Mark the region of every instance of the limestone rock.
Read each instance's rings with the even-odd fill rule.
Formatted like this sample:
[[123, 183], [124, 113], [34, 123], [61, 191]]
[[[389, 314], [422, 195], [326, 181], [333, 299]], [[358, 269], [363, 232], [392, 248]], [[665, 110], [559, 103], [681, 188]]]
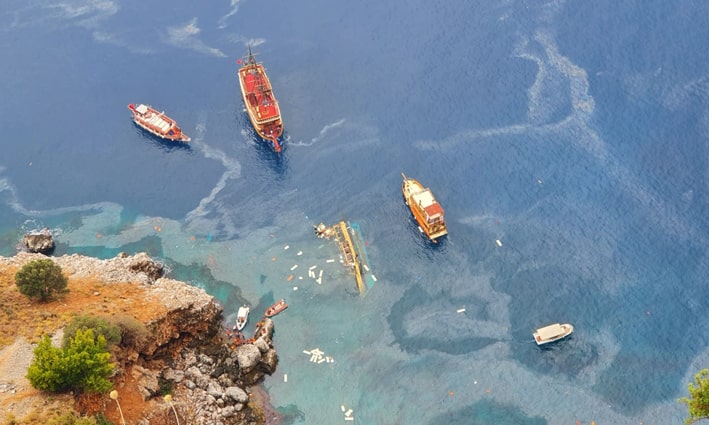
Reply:
[[152, 282], [163, 276], [164, 272], [164, 268], [163, 265], [155, 261], [143, 252], [135, 255], [130, 261], [128, 266], [129, 270], [140, 273], [144, 273]]
[[274, 373], [276, 369], [278, 362], [278, 356], [276, 350], [270, 349], [263, 355], [261, 361], [260, 366], [264, 372], [270, 375]]
[[49, 230], [46, 228], [38, 232], [31, 233], [24, 236], [22, 242], [23, 246], [31, 253], [39, 253], [47, 255], [51, 253], [55, 247], [53, 237]]
[[245, 391], [238, 387], [233, 386], [227, 388], [224, 393], [224, 396], [238, 403], [246, 403], [249, 399], [248, 395]]
[[156, 372], [134, 364], [131, 371], [131, 374], [136, 382], [139, 391], [146, 401], [158, 393], [160, 389]]
[[241, 369], [250, 370], [260, 362], [261, 358], [261, 353], [257, 347], [252, 344], [245, 344], [236, 348], [235, 352], [237, 359], [238, 364]]

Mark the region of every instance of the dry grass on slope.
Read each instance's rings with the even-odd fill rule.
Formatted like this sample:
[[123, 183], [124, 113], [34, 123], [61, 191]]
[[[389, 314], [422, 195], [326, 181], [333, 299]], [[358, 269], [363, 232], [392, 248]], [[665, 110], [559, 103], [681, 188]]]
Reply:
[[[44, 303], [32, 301], [18, 291], [14, 277], [20, 266], [0, 265], [0, 424], [8, 422], [8, 418], [15, 418], [25, 424], [44, 424], [48, 416], [55, 412], [67, 412], [74, 406], [74, 399], [68, 395], [51, 395], [39, 392], [30, 386], [25, 377], [29, 365], [33, 356], [33, 343], [37, 343], [44, 334], [55, 335], [76, 315], [87, 314], [110, 317], [128, 314], [144, 324], [162, 316], [167, 312], [164, 306], [155, 302], [148, 302], [147, 291], [143, 285], [127, 283], [105, 283], [97, 278], [74, 278], [66, 272], [69, 292], [52, 301]], [[131, 382], [119, 382], [120, 403], [127, 421], [132, 424], [148, 406], [132, 387]], [[102, 412], [113, 423], [121, 423], [114, 401], [103, 395], [100, 400], [81, 400], [80, 408], [92, 408], [86, 404], [95, 404], [91, 410]]]

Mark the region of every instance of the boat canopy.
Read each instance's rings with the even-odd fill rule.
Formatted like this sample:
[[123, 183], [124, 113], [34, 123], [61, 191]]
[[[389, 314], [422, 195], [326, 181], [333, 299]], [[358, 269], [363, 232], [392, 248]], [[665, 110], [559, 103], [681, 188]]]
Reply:
[[434, 220], [438, 218], [443, 216], [444, 212], [442, 208], [439, 203], [435, 203], [433, 204], [428, 206], [424, 208], [424, 209], [429, 220]]
[[146, 114], [144, 113], [148, 112], [148, 108], [146, 105], [142, 104], [141, 104], [136, 107], [136, 111], [141, 114]]
[[424, 209], [436, 203], [435, 199], [433, 195], [430, 190], [424, 190], [413, 194], [412, 196], [416, 203]]
[[564, 328], [558, 323], [541, 328], [537, 329], [537, 333], [543, 340], [552, 339], [559, 336], [564, 334], [566, 332]]

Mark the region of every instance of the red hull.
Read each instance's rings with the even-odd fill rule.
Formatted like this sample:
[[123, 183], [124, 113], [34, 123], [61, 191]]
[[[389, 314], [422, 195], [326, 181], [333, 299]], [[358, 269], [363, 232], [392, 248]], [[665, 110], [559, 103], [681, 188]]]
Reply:
[[262, 139], [272, 142], [275, 151], [280, 153], [281, 149], [278, 139], [283, 134], [283, 125], [279, 106], [272, 89], [270, 81], [262, 64], [257, 63], [250, 50], [248, 55], [238, 73], [243, 102], [247, 111], [250, 120], [255, 130]]
[[161, 112], [159, 112], [150, 106], [143, 104], [129, 104], [128, 107], [132, 113], [135, 124], [154, 135], [161, 138], [172, 141], [184, 142], [188, 142], [192, 139], [185, 135], [175, 121]]
[[276, 315], [287, 308], [289, 306], [288, 305], [283, 298], [277, 302], [267, 309], [265, 313], [266, 317], [271, 317]]

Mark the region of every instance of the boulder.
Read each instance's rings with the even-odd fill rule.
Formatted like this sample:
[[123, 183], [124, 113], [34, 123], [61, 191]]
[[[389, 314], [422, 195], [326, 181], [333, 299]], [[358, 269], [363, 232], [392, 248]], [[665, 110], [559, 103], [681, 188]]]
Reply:
[[248, 394], [242, 389], [238, 387], [234, 386], [227, 388], [224, 393], [224, 397], [226, 397], [238, 403], [246, 403], [249, 399]]
[[261, 353], [257, 347], [252, 344], [245, 344], [236, 348], [235, 352], [239, 368], [247, 371], [251, 369], [259, 363], [261, 359]]
[[148, 400], [159, 392], [160, 388], [156, 371], [150, 370], [134, 364], [131, 371], [131, 374], [137, 385], [138, 389], [144, 400]]
[[146, 253], [142, 252], [132, 257], [128, 266], [129, 270], [135, 272], [144, 273], [148, 277], [150, 281], [154, 281], [163, 276], [164, 270], [164, 266], [150, 258]]
[[38, 232], [28, 234], [23, 237], [22, 244], [30, 253], [39, 253], [47, 255], [51, 253], [55, 247], [54, 241], [50, 231], [46, 228]]

